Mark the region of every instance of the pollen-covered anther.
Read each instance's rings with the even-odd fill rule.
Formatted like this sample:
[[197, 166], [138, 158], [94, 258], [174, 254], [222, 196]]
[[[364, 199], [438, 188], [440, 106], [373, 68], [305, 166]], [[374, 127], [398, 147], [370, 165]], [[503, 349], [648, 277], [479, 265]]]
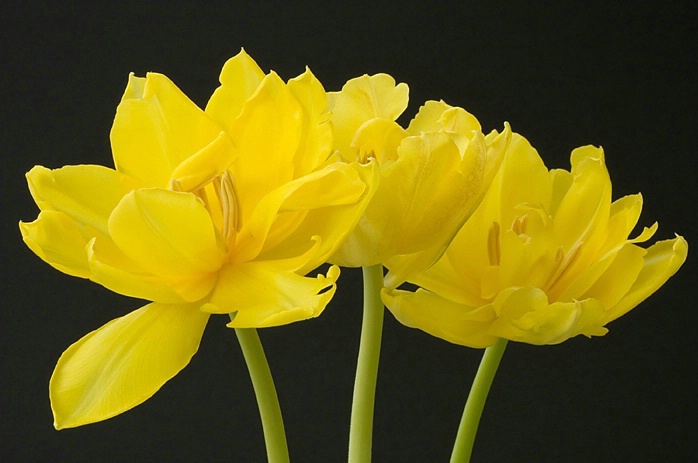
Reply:
[[491, 226], [489, 230], [487, 241], [487, 248], [490, 265], [494, 266], [500, 264], [501, 255], [500, 240], [500, 226], [498, 222], [494, 221]]

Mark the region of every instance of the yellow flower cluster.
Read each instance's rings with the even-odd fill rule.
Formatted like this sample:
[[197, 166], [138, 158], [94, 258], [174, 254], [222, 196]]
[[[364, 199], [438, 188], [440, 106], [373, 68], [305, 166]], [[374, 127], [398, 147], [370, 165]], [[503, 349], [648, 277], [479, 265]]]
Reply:
[[[644, 249], [634, 244], [648, 240], [656, 226], [628, 240], [642, 207], [639, 194], [611, 202], [611, 187], [601, 150], [587, 146], [572, 152], [572, 171], [547, 170], [535, 150], [508, 126], [485, 135], [475, 116], [441, 101], [427, 101], [405, 129], [395, 122], [408, 105], [408, 87], [383, 74], [352, 79], [338, 92], [328, 94], [309, 70], [285, 83], [275, 72], [266, 73], [243, 51], [223, 65], [220, 83], [203, 111], [163, 75], [151, 73], [144, 78], [130, 77], [110, 134], [115, 169], [91, 165], [69, 166], [53, 170], [37, 166], [27, 174], [30, 191], [41, 211], [35, 222], [19, 224], [24, 241], [35, 254], [62, 272], [93, 281], [119, 293], [153, 302], [85, 336], [64, 352], [51, 378], [50, 393], [56, 428], [73, 427], [109, 418], [144, 401], [181, 370], [195, 353], [210, 314], [231, 314], [231, 328], [276, 326], [319, 316], [334, 294], [340, 268], [384, 264], [390, 269], [383, 301], [401, 322], [456, 343], [482, 348], [501, 338], [536, 344], [557, 343], [577, 334], [602, 335], [607, 323], [627, 312], [661, 286], [685, 261], [688, 244], [680, 237]], [[305, 276], [326, 261], [332, 264], [325, 275]], [[414, 293], [396, 288], [405, 280], [423, 287]]]

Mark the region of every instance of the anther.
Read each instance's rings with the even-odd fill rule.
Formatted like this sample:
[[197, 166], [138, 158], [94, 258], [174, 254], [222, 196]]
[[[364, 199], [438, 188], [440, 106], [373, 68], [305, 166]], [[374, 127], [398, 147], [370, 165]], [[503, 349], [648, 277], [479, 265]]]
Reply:
[[494, 221], [491, 226], [489, 230], [487, 242], [487, 246], [488, 254], [490, 265], [494, 266], [500, 264], [501, 253], [500, 244], [500, 226], [498, 222]]

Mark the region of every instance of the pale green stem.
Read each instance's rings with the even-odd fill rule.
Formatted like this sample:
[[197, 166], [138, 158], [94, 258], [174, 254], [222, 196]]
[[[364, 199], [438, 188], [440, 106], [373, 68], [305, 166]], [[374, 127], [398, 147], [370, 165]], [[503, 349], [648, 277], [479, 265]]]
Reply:
[[256, 329], [252, 328], [236, 328], [235, 331], [245, 359], [252, 382], [257, 401], [262, 423], [268, 461], [270, 463], [289, 463], [289, 456], [282, 416], [276, 391], [270, 369]]
[[460, 423], [450, 463], [469, 463], [479, 423], [490, 388], [507, 344], [507, 340], [499, 339], [491, 346], [486, 349], [472, 385]]
[[363, 267], [364, 306], [361, 335], [353, 397], [349, 441], [349, 463], [369, 463], [371, 459], [373, 420], [376, 386], [383, 324], [384, 308], [380, 295], [383, 284], [383, 265], [378, 265]]

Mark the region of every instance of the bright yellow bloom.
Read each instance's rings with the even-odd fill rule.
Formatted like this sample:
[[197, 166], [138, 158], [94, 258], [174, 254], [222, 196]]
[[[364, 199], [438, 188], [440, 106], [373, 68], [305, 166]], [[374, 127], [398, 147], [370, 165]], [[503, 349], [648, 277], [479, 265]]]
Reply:
[[658, 226], [647, 227], [637, 238], [627, 239], [639, 219], [642, 203], [641, 195], [629, 195], [611, 203], [611, 185], [601, 149], [588, 146], [573, 150], [571, 157], [572, 171], [548, 170], [525, 138], [514, 133], [507, 155], [484, 200], [458, 234], [441, 259], [430, 269], [408, 277], [409, 281], [424, 288], [416, 291], [386, 290], [382, 299], [399, 321], [454, 343], [480, 348], [492, 345], [499, 338], [534, 344], [556, 344], [576, 335], [599, 336], [607, 332], [605, 325], [629, 311], [658, 289], [686, 261], [687, 243], [682, 237], [658, 242], [647, 249], [635, 245], [650, 239]]
[[149, 73], [145, 79], [131, 76], [110, 133], [116, 170], [94, 165], [69, 166], [54, 170], [36, 166], [27, 174], [30, 190], [41, 212], [35, 222], [19, 224], [26, 243], [38, 256], [62, 272], [97, 282], [116, 292], [153, 302], [90, 333], [65, 351], [51, 378], [50, 393], [56, 428], [72, 427], [109, 418], [143, 402], [187, 364], [197, 349], [210, 313], [236, 313], [230, 327], [264, 327], [285, 324], [319, 315], [333, 295], [339, 268], [331, 267], [326, 275], [303, 276], [327, 260], [360, 217], [373, 191], [374, 166], [331, 162], [332, 132], [324, 89], [309, 70], [285, 84], [273, 71], [266, 75], [244, 51], [225, 63], [220, 78], [221, 84], [202, 112], [164, 75]]
[[332, 118], [335, 128], [335, 147], [347, 162], [374, 160], [380, 165], [380, 185], [358, 225], [330, 261], [339, 265], [355, 267], [384, 263], [395, 257], [411, 269], [424, 268], [433, 263], [443, 252], [453, 236], [477, 205], [497, 169], [509, 142], [510, 134], [508, 125], [501, 134], [495, 131], [485, 136], [477, 119], [461, 108], [448, 106], [445, 102], [428, 101], [405, 130], [394, 122], [407, 106], [408, 88], [404, 83], [397, 85], [392, 77], [382, 74], [372, 76], [364, 76], [348, 81], [340, 92], [331, 94]]

